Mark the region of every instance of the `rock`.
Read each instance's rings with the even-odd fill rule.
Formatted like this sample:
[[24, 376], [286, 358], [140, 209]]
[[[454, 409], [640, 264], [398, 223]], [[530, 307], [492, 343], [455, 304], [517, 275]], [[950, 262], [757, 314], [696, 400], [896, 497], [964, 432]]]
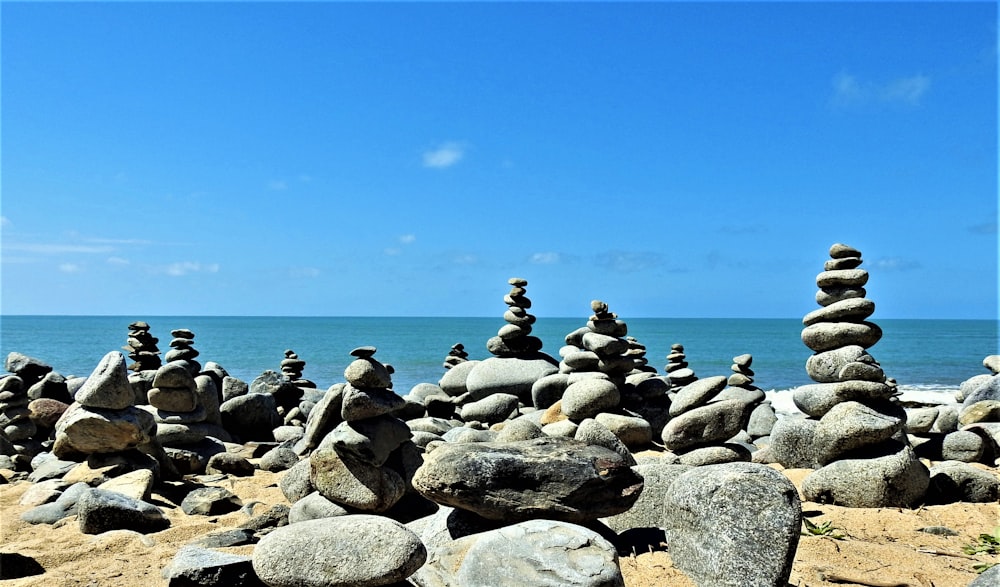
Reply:
[[875, 305], [873, 301], [860, 297], [837, 301], [807, 314], [803, 319], [803, 324], [807, 326], [822, 322], [861, 322], [875, 312]]
[[188, 546], [207, 548], [222, 548], [252, 544], [256, 542], [255, 533], [253, 530], [245, 528], [236, 528], [211, 533], [189, 543]]
[[[537, 380], [557, 372], [558, 368], [555, 360], [541, 353], [527, 357], [493, 357], [473, 363], [464, 382], [471, 401], [475, 401], [496, 393], [502, 393], [514, 395], [527, 404], [531, 399], [532, 387]], [[441, 387], [451, 395], [445, 380], [456, 370], [451, 368], [441, 380]]]
[[98, 487], [98, 489], [116, 492], [136, 500], [145, 500], [149, 499], [153, 486], [155, 480], [153, 471], [149, 469], [138, 469], [133, 471], [120, 475], [102, 483]]
[[241, 442], [254, 441], [273, 441], [273, 429], [282, 424], [281, 418], [277, 412], [277, 403], [272, 395], [261, 393], [251, 393], [246, 395], [238, 396], [223, 402], [220, 407], [221, 420], [225, 429], [231, 434], [235, 435]]
[[105, 355], [97, 366], [77, 392], [74, 399], [78, 403], [89, 408], [112, 410], [122, 410], [135, 404], [135, 395], [129, 382], [125, 357], [120, 352], [112, 351]]
[[406, 489], [405, 480], [392, 468], [369, 465], [339, 454], [335, 450], [320, 448], [313, 452], [309, 460], [311, 469], [310, 480], [313, 487], [326, 498], [337, 503], [363, 511], [379, 513], [386, 511], [401, 499]]
[[891, 438], [902, 430], [905, 422], [905, 412], [898, 405], [887, 402], [878, 408], [857, 402], [847, 401], [836, 405], [822, 417], [814, 432], [812, 444], [813, 453], [819, 465], [824, 465], [838, 458], [842, 458], [848, 452], [865, 446], [874, 445]]
[[6, 580], [15, 579], [44, 574], [45, 570], [34, 558], [20, 553], [0, 552], [0, 580]]
[[300, 460], [295, 451], [287, 447], [279, 446], [270, 450], [262, 456], [259, 462], [259, 468], [265, 471], [276, 472], [288, 470]]
[[320, 448], [333, 448], [343, 455], [348, 455], [354, 459], [375, 467], [381, 467], [400, 445], [411, 438], [412, 432], [405, 422], [391, 416], [385, 415], [362, 420], [346, 421], [339, 424], [320, 444]]
[[975, 578], [967, 587], [994, 587], [998, 584], [1000, 584], [1000, 565], [995, 565], [986, 570]]
[[634, 469], [644, 480], [643, 490], [633, 507], [623, 513], [603, 518], [602, 521], [619, 534], [630, 530], [642, 528], [661, 528], [665, 526], [664, 499], [669, 488], [676, 478], [693, 467], [685, 465], [657, 462], [637, 464]]
[[283, 494], [290, 503], [294, 503], [311, 493], [315, 490], [310, 479], [311, 475], [311, 463], [309, 459], [303, 459], [285, 472], [279, 481], [279, 487]]
[[746, 428], [747, 433], [753, 438], [758, 438], [770, 435], [773, 427], [778, 419], [773, 406], [768, 402], [764, 402], [755, 407], [751, 413]]
[[192, 586], [217, 587], [226, 587], [238, 585], [242, 587], [267, 587], [256, 577], [250, 557], [221, 552], [189, 545], [180, 548], [171, 561], [162, 571], [162, 577], [167, 580], [170, 587]]
[[664, 427], [661, 435], [665, 448], [675, 451], [694, 448], [729, 439], [745, 427], [754, 406], [738, 400], [724, 400], [699, 407], [684, 413], [669, 421]]
[[631, 467], [636, 464], [634, 458], [626, 445], [622, 442], [620, 438], [598, 420], [592, 419], [585, 419], [578, 426], [573, 436], [575, 440], [589, 444], [600, 446], [613, 450], [621, 455], [626, 465]]
[[792, 417], [778, 419], [772, 430], [770, 449], [773, 459], [786, 468], [815, 468], [817, 464], [815, 452], [813, 448], [813, 438], [819, 422], [815, 420]]
[[824, 383], [803, 385], [796, 388], [793, 394], [793, 402], [803, 413], [816, 418], [821, 418], [834, 406], [842, 402], [853, 401], [867, 402], [873, 400], [882, 400], [890, 398], [896, 392], [895, 388], [884, 383], [860, 380], [851, 380], [834, 383]]
[[866, 447], [855, 452], [854, 458], [839, 460], [818, 469], [806, 477], [802, 483], [802, 496], [809, 501], [846, 507], [894, 507], [913, 508], [921, 501], [929, 483], [929, 473], [926, 467], [919, 461], [911, 448], [893, 441], [889, 441], [873, 447]]
[[86, 454], [124, 451], [149, 442], [155, 430], [155, 423], [152, 415], [145, 411], [132, 406], [122, 410], [108, 410], [84, 407], [79, 404], [72, 404], [56, 424], [56, 441], [53, 447], [53, 453], [57, 456], [78, 453]]
[[985, 357], [983, 361], [983, 366], [987, 369], [994, 375], [1000, 374], [1000, 355], [990, 355]]
[[124, 529], [144, 533], [160, 531], [169, 526], [169, 522], [157, 507], [149, 503], [124, 496], [116, 492], [99, 489], [90, 489], [81, 493], [77, 505], [77, 518], [80, 530], [83, 534], [97, 534], [112, 530]]
[[963, 408], [981, 401], [1000, 401], [1000, 376], [994, 375], [985, 380], [979, 385], [969, 390], [967, 396], [963, 401]]
[[246, 458], [236, 454], [225, 452], [221, 452], [211, 456], [208, 460], [206, 467], [206, 473], [211, 474], [224, 474], [242, 477], [245, 476], [253, 476], [256, 469]]
[[766, 466], [749, 463], [731, 463], [694, 468], [677, 477], [667, 491], [664, 503], [665, 526], [673, 563], [699, 585], [744, 587], [753, 586], [785, 587], [788, 583], [801, 529], [801, 505], [796, 487], [782, 474]]
[[940, 411], [938, 407], [929, 407], [906, 409], [907, 416], [905, 429], [908, 434], [922, 434], [930, 431], [938, 417]]
[[946, 504], [960, 502], [983, 503], [991, 503], [996, 502], [1000, 493], [1000, 482], [994, 474], [974, 467], [965, 462], [953, 461], [943, 461], [931, 467], [929, 485], [927, 492], [927, 504]]
[[339, 517], [304, 521], [274, 530], [263, 538], [256, 546], [252, 558], [252, 563], [258, 577], [271, 587], [362, 587], [386, 585], [405, 580], [425, 563], [427, 556], [426, 548], [412, 531], [396, 521], [381, 516], [361, 515], [349, 515]]
[[983, 437], [971, 431], [965, 430], [948, 433], [944, 438], [941, 450], [941, 460], [950, 461], [958, 461], [970, 463], [979, 461], [984, 454], [986, 448]]
[[503, 427], [497, 434], [494, 440], [497, 442], [511, 442], [525, 440], [542, 437], [543, 433], [541, 429], [536, 423], [526, 417], [521, 417], [504, 423]]
[[380, 388], [369, 388], [361, 389], [348, 384], [343, 389], [341, 412], [342, 419], [346, 421], [362, 420], [390, 414], [404, 407], [406, 402], [390, 389]]
[[834, 383], [854, 379], [844, 371], [859, 372], [860, 366], [869, 367], [871, 371], [866, 371], [868, 375], [865, 380], [884, 382], [885, 376], [877, 362], [862, 346], [854, 345], [847, 345], [814, 354], [807, 359], [806, 366], [807, 373], [812, 380], [821, 383]]
[[875, 324], [870, 322], [853, 323], [849, 322], [824, 322], [811, 325], [803, 329], [801, 336], [803, 343], [812, 350], [818, 352], [827, 351], [849, 345], [857, 345], [866, 349], [876, 344], [882, 338], [882, 329]]
[[603, 412], [595, 415], [594, 419], [603, 425], [621, 440], [623, 444], [632, 450], [639, 450], [649, 446], [653, 439], [653, 432], [650, 423], [642, 417]]
[[669, 413], [673, 418], [696, 407], [703, 405], [726, 387], [727, 378], [723, 376], [714, 376], [699, 379], [679, 389], [671, 402]]
[[734, 443], [726, 443], [721, 445], [702, 447], [683, 453], [679, 458], [679, 464], [696, 467], [736, 462], [750, 462], [752, 457], [750, 450], [743, 445]]
[[613, 408], [620, 402], [620, 393], [615, 383], [607, 379], [589, 378], [570, 383], [563, 393], [561, 408], [564, 415], [573, 420], [578, 421], [587, 418], [592, 418], [602, 411]]
[[444, 373], [438, 384], [446, 395], [453, 397], [461, 396], [468, 392], [466, 381], [469, 373], [480, 362], [476, 360], [469, 360], [454, 366]]
[[288, 516], [288, 523], [293, 524], [308, 520], [341, 516], [348, 515], [349, 512], [339, 505], [332, 501], [324, 497], [319, 492], [313, 492], [294, 503], [291, 507]]
[[227, 489], [220, 487], [202, 487], [190, 491], [183, 500], [180, 507], [187, 515], [218, 515], [238, 510], [243, 506], [242, 500]]
[[497, 585], [609, 587], [623, 587], [624, 583], [614, 546], [594, 531], [570, 523], [547, 520], [531, 520], [505, 527], [464, 537], [435, 549], [428, 564], [421, 569], [415, 579], [421, 586], [492, 587]]
[[503, 393], [496, 393], [479, 400], [463, 405], [460, 412], [462, 420], [467, 422], [476, 421], [491, 424], [505, 421], [518, 411], [519, 400], [516, 395]]
[[1000, 421], [1000, 401], [994, 400], [984, 400], [963, 406], [959, 414], [959, 425], [964, 426], [981, 422], [993, 422]]
[[621, 455], [609, 449], [562, 438], [554, 437], [507, 443], [441, 444], [429, 453], [413, 478], [413, 487], [426, 497], [438, 503], [472, 511], [485, 518], [512, 522], [536, 518], [580, 522], [620, 513], [632, 506], [641, 492], [642, 480], [626, 463]]

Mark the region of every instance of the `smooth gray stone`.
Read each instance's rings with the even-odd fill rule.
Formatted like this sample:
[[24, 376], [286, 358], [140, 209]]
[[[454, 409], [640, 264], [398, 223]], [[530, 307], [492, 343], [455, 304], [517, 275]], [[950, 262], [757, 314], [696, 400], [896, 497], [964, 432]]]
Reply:
[[993, 375], [1000, 373], [1000, 355], [989, 355], [984, 358], [982, 363], [984, 367], [988, 369]]
[[391, 453], [412, 437], [412, 432], [405, 422], [392, 416], [385, 415], [361, 420], [341, 422], [320, 444], [320, 448], [332, 448], [343, 455], [348, 455], [358, 461], [377, 467], [382, 466], [388, 459]]
[[566, 388], [569, 384], [569, 375], [564, 373], [555, 373], [544, 377], [533, 383], [531, 391], [532, 405], [540, 410], [548, 408], [561, 398]]
[[248, 393], [250, 394], [235, 397], [224, 402], [220, 405], [220, 410], [223, 427], [242, 442], [255, 441], [273, 441], [273, 429], [282, 424], [281, 418], [277, 411], [277, 404], [274, 396], [264, 393]]
[[156, 424], [155, 438], [164, 447], [183, 447], [189, 450], [195, 450], [190, 447], [210, 438], [223, 442], [230, 442], [232, 438], [228, 431], [221, 427], [210, 423], [201, 422], [188, 424], [176, 424], [160, 423]]
[[818, 503], [860, 508], [893, 507], [912, 508], [921, 502], [929, 483], [929, 470], [920, 462], [910, 446], [891, 440], [879, 445], [857, 450], [853, 458], [839, 460], [818, 469], [806, 477], [802, 483], [802, 495], [806, 500]]
[[952, 432], [958, 429], [960, 407], [956, 404], [945, 404], [937, 407], [938, 411], [938, 415], [929, 432], [944, 433]]
[[126, 360], [123, 354], [117, 351], [112, 351], [105, 355], [77, 392], [74, 399], [77, 403], [90, 408], [121, 410], [133, 405], [135, 401], [135, 395], [128, 380], [128, 372], [126, 366]]
[[45, 362], [18, 352], [10, 352], [5, 360], [5, 371], [15, 374], [26, 382], [30, 381], [32, 385], [36, 381], [41, 379], [43, 376], [54, 369]]
[[427, 498], [439, 504], [466, 509], [486, 518], [512, 522], [536, 518], [557, 519], [576, 523], [619, 513], [632, 506], [642, 491], [642, 479], [632, 471], [620, 454], [609, 449], [564, 438], [548, 437], [524, 441], [504, 443], [441, 444], [428, 454], [413, 478], [413, 487]]
[[770, 437], [770, 450], [773, 460], [786, 468], [813, 468], [817, 465], [815, 452], [813, 448], [813, 438], [819, 422], [815, 420], [796, 417], [785, 417], [778, 420], [773, 427]]
[[344, 386], [341, 408], [341, 416], [343, 420], [348, 421], [362, 420], [390, 414], [405, 407], [405, 400], [390, 389], [384, 388], [358, 388], [349, 384]]
[[593, 417], [600, 412], [616, 407], [620, 401], [620, 393], [615, 383], [607, 379], [589, 378], [570, 383], [565, 390], [562, 397], [561, 411], [564, 415], [573, 420], [580, 420]]
[[569, 371], [592, 371], [597, 370], [600, 360], [600, 356], [595, 352], [581, 349], [574, 352], [567, 353], [561, 362], [561, 369], [563, 366]]
[[391, 375], [385, 365], [373, 358], [360, 358], [353, 361], [348, 365], [344, 372], [344, 377], [349, 384], [356, 388], [389, 388], [392, 386]]
[[398, 472], [388, 467], [376, 467], [339, 454], [335, 450], [320, 448], [313, 452], [309, 460], [311, 464], [310, 479], [312, 486], [326, 498], [339, 504], [367, 512], [383, 513], [401, 499], [406, 490], [405, 482]]
[[279, 481], [279, 487], [286, 499], [293, 504], [307, 495], [315, 491], [311, 481], [311, 462], [309, 458], [304, 458], [284, 473]]
[[980, 401], [1000, 401], [1000, 376], [994, 375], [985, 380], [980, 384], [968, 390], [968, 394], [963, 401], [963, 407], [969, 406]]
[[244, 457], [235, 453], [221, 452], [209, 457], [206, 467], [206, 474], [223, 474], [235, 476], [253, 476], [256, 469], [257, 468]]
[[907, 408], [906, 411], [907, 416], [905, 429], [908, 434], [920, 434], [929, 432], [937, 419], [940, 411], [938, 407], [924, 407], [922, 408]]
[[427, 558], [426, 548], [412, 531], [396, 521], [381, 516], [363, 515], [348, 515], [338, 517], [304, 521], [277, 529], [264, 536], [256, 546], [252, 557], [253, 567], [259, 578], [271, 587], [371, 587], [390, 584], [406, 579], [424, 564]]
[[293, 445], [304, 436], [304, 427], [288, 424], [276, 427], [272, 431], [276, 442], [281, 443], [287, 443]]
[[458, 422], [435, 417], [425, 417], [412, 420], [406, 422], [407, 426], [414, 432], [423, 431], [441, 436], [453, 428], [460, 425]]
[[580, 422], [574, 434], [573, 438], [578, 441], [607, 448], [620, 454], [627, 466], [633, 466], [637, 463], [626, 445], [622, 442], [620, 438], [602, 423], [598, 420], [589, 418]]
[[199, 407], [204, 411], [204, 421], [221, 426], [220, 399], [220, 392], [213, 378], [207, 375], [200, 375], [195, 378], [196, 387], [195, 390]]
[[986, 446], [983, 437], [969, 430], [960, 430], [948, 434], [944, 437], [941, 452], [941, 460], [952, 461], [958, 461], [970, 463], [980, 461], [986, 451]]
[[1000, 491], [1000, 482], [995, 475], [972, 466], [965, 462], [953, 461], [943, 461], [932, 466], [929, 472], [930, 478], [927, 494], [927, 502], [933, 504], [946, 504], [959, 502], [986, 503], [996, 502]]
[[203, 536], [187, 544], [193, 546], [204, 548], [221, 548], [246, 545], [256, 542], [255, 534], [254, 530], [246, 528], [234, 528], [211, 533]]
[[665, 447], [669, 450], [675, 451], [695, 448], [726, 440], [732, 437], [745, 427], [754, 406], [738, 400], [725, 400], [698, 407], [672, 419], [664, 427], [661, 436]]
[[664, 377], [655, 375], [644, 379], [633, 384], [628, 382], [627, 385], [634, 385], [634, 392], [640, 397], [645, 400], [655, 400], [665, 398], [670, 389], [670, 385]]
[[218, 515], [238, 510], [243, 506], [242, 500], [230, 491], [221, 487], [202, 487], [190, 491], [182, 501], [180, 506], [183, 512], [189, 515]]
[[956, 394], [956, 400], [959, 402], [963, 402], [971, 392], [988, 383], [993, 376], [989, 374], [980, 374], [967, 379], [960, 384], [959, 390]]
[[[288, 505], [282, 504], [275, 504], [262, 513], [252, 517], [239, 525], [243, 528], [251, 529], [258, 532], [288, 525], [288, 520], [290, 509]], [[245, 512], [247, 507], [243, 507]], [[252, 508], [248, 513], [252, 513]]]
[[162, 530], [169, 526], [169, 522], [158, 508], [152, 504], [125, 496], [116, 492], [99, 489], [90, 489], [81, 494], [77, 503], [77, 518], [81, 532], [85, 534], [97, 534], [112, 530], [131, 530], [142, 533], [154, 532]]
[[170, 587], [202, 586], [207, 587], [228, 587], [238, 585], [242, 587], [267, 587], [257, 577], [253, 569], [251, 557], [238, 555], [188, 545], [180, 548], [171, 561], [161, 572], [162, 577], [167, 580]]
[[726, 388], [714, 397], [710, 403], [731, 400], [738, 400], [749, 405], [755, 406], [764, 400], [766, 396], [764, 392], [758, 388], [754, 387], [745, 387], [731, 386]]
[[588, 330], [582, 337], [582, 346], [585, 350], [593, 352], [600, 357], [606, 357], [610, 356], [621, 355], [628, 350], [628, 342], [622, 338], [602, 334]]
[[476, 360], [469, 360], [462, 363], [457, 364], [444, 373], [438, 384], [445, 393], [452, 397], [460, 396], [468, 392], [466, 381], [470, 372], [477, 366], [480, 361]]
[[698, 448], [679, 455], [679, 464], [696, 467], [736, 462], [751, 462], [752, 455], [751, 451], [741, 444], [731, 443], [721, 445]]
[[850, 298], [834, 302], [819, 309], [809, 313], [803, 318], [802, 322], [806, 326], [822, 322], [861, 322], [875, 312], [875, 305], [873, 301], [863, 298]]
[[498, 585], [545, 587], [625, 587], [614, 546], [594, 531], [571, 523], [547, 520], [532, 520], [458, 539], [433, 551], [428, 565], [422, 568], [414, 578], [421, 587], [494, 587]]
[[342, 407], [343, 391], [346, 384], [341, 383], [331, 386], [311, 410], [306, 422], [305, 432], [302, 439], [296, 443], [295, 448], [296, 452], [301, 455], [307, 454], [317, 447], [329, 432], [333, 430], [342, 420]]
[[[855, 363], [860, 363], [875, 369], [868, 374], [876, 378], [870, 380], [882, 382], [886, 379], [883, 372], [880, 380], [874, 373], [882, 370], [874, 358], [862, 347], [858, 345], [847, 345], [811, 355], [806, 362], [806, 372], [812, 380], [821, 383], [833, 383], [848, 380], [844, 375], [845, 366]], [[849, 371], [857, 372], [858, 368], [854, 368]]]
[[664, 521], [672, 559], [675, 565], [699, 585], [718, 587], [785, 587], [788, 583], [801, 529], [801, 503], [795, 486], [783, 475], [767, 466], [750, 463], [730, 463], [693, 468], [677, 477], [669, 487], [664, 500]]
[[453, 443], [468, 443], [491, 442], [496, 440], [497, 433], [492, 430], [482, 430], [473, 428], [461, 427], [454, 427], [441, 436], [446, 442]]
[[832, 259], [837, 259], [856, 258], [860, 259], [861, 255], [861, 251], [858, 249], [842, 243], [834, 243], [829, 250], [829, 254]]
[[638, 450], [649, 446], [653, 439], [653, 432], [650, 423], [642, 417], [606, 412], [595, 414], [594, 419], [603, 425], [609, 430], [627, 447], [631, 450]]
[[197, 386], [187, 364], [183, 361], [177, 361], [175, 362], [167, 362], [157, 369], [152, 383], [152, 387], [193, 389]]
[[874, 400], [884, 400], [889, 398], [895, 393], [896, 388], [887, 384], [869, 381], [845, 381], [836, 383], [824, 383], [804, 385], [797, 388], [793, 391], [793, 402], [803, 413], [816, 418], [820, 418], [836, 405], [848, 401], [855, 401], [866, 402]]
[[[446, 506], [440, 506], [437, 511], [406, 524], [409, 529], [416, 533], [429, 552], [429, 558], [433, 558], [436, 550], [440, 547], [449, 545], [455, 540], [475, 534], [497, 529], [506, 525], [503, 521], [488, 520], [471, 512]], [[413, 579], [419, 579], [419, 575]]]
[[249, 386], [246, 382], [231, 376], [225, 376], [222, 381], [222, 401], [224, 402], [236, 397], [249, 393]]
[[298, 463], [299, 458], [295, 451], [290, 448], [283, 446], [278, 446], [265, 453], [261, 458], [258, 465], [261, 470], [273, 472], [284, 471]]
[[751, 413], [746, 429], [747, 433], [754, 439], [770, 435], [772, 429], [778, 418], [772, 405], [767, 401], [756, 406]]
[[31, 472], [28, 476], [28, 482], [36, 483], [63, 477], [67, 472], [76, 467], [79, 463], [72, 461], [56, 459], [50, 459], [42, 463]]
[[627, 323], [622, 320], [616, 319], [600, 319], [596, 320], [592, 319], [587, 322], [586, 328], [590, 331], [618, 338], [624, 338], [628, 333]]
[[825, 465], [843, 456], [848, 452], [867, 446], [878, 444], [894, 436], [905, 427], [905, 411], [897, 404], [885, 403], [876, 407], [856, 402], [850, 401], [838, 404], [829, 410], [822, 418], [814, 431], [812, 447], [818, 464]]
[[801, 339], [804, 344], [815, 352], [822, 352], [849, 345], [857, 345], [867, 349], [877, 343], [882, 338], [882, 330], [878, 325], [870, 322], [853, 323], [849, 322], [824, 322], [805, 327], [801, 333]]
[[313, 492], [294, 503], [291, 507], [288, 516], [288, 523], [291, 524], [309, 520], [334, 517], [348, 515], [348, 511], [339, 505], [324, 497], [319, 492]]
[[693, 409], [705, 404], [727, 386], [727, 378], [723, 376], [713, 376], [697, 380], [679, 389], [671, 402], [669, 413], [673, 418]]
[[543, 433], [539, 425], [534, 421], [525, 417], [519, 417], [504, 423], [503, 428], [498, 431], [494, 441], [497, 442], [509, 442], [527, 440], [542, 437]]
[[818, 304], [822, 306], [826, 306], [842, 300], [854, 298], [863, 298], [867, 295], [865, 288], [838, 287], [827, 287], [817, 291], [815, 295], [815, 299]]
[[552, 437], [574, 438], [579, 427], [579, 425], [571, 420], [565, 419], [548, 424], [542, 427], [542, 431], [545, 436]]
[[691, 469], [690, 465], [675, 464], [659, 460], [655, 462], [641, 463], [632, 468], [644, 479], [644, 485], [642, 493], [631, 509], [619, 514], [602, 518], [603, 522], [616, 532], [621, 533], [634, 529], [647, 528], [665, 528], [665, 520], [664, 501], [667, 491], [676, 478]]
[[977, 576], [967, 587], [994, 587], [1000, 583], [1000, 565], [995, 565]]
[[442, 394], [447, 395], [439, 385], [425, 382], [421, 382], [413, 386], [409, 392], [404, 398], [413, 401], [423, 404], [425, 399], [430, 396]]
[[461, 418], [466, 422], [477, 421], [489, 424], [494, 424], [508, 419], [518, 411], [519, 400], [516, 395], [501, 393], [496, 393], [479, 400], [468, 403], [462, 406], [460, 412]]
[[816, 285], [821, 288], [842, 288], [846, 287], [855, 288], [863, 287], [867, 283], [869, 275], [867, 271], [862, 269], [839, 270], [825, 271], [816, 276]]
[[108, 410], [88, 408], [75, 403], [69, 407], [56, 425], [56, 441], [53, 447], [53, 453], [57, 456], [68, 456], [74, 453], [88, 454], [124, 451], [149, 442], [155, 430], [155, 422], [153, 416], [147, 412], [132, 406], [122, 410]]
[[[492, 357], [476, 363], [469, 371], [465, 382], [470, 400], [475, 401], [495, 393], [505, 393], [515, 395], [526, 404], [531, 401], [531, 390], [535, 381], [558, 371], [558, 362], [543, 353], [534, 353], [525, 358], [505, 357]], [[444, 389], [444, 377], [440, 383]]]

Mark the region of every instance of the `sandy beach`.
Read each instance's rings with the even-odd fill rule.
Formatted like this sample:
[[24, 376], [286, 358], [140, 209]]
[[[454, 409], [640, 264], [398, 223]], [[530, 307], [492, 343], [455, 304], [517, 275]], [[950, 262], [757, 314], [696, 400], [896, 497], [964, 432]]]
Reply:
[[[912, 510], [892, 508], [856, 509], [802, 502], [803, 515], [818, 525], [828, 521], [840, 538], [804, 534], [800, 540], [789, 584], [804, 587], [866, 585], [870, 586], [955, 587], [966, 586], [978, 576], [973, 568], [976, 564], [1000, 561], [987, 555], [968, 556], [961, 550], [983, 533], [992, 533], [1000, 524], [1000, 506], [996, 503], [959, 503], [921, 507]], [[81, 534], [73, 516], [54, 526], [25, 524], [18, 516], [29, 507], [19, 504], [22, 495], [32, 485], [26, 480], [0, 486], [0, 543], [4, 552], [17, 552], [33, 558], [47, 571], [41, 575], [2, 582], [12, 587], [57, 586], [130, 587], [137, 585], [167, 584], [160, 574], [180, 547], [206, 534], [238, 526], [249, 518], [241, 511], [218, 516], [187, 515], [164, 493], [154, 493], [150, 501], [163, 509], [170, 522], [169, 529], [145, 535], [127, 531], [114, 531], [98, 535]], [[627, 587], [686, 586], [695, 584], [673, 565], [668, 548], [620, 556], [620, 563]], [[258, 514], [275, 504], [288, 504], [277, 484], [284, 472], [274, 473], [259, 470], [251, 477], [231, 477], [217, 483], [239, 496], [244, 504], [259, 502], [253, 509]], [[939, 525], [955, 531], [955, 536], [940, 536], [918, 530]], [[783, 471], [797, 486], [809, 471], [802, 468]], [[236, 554], [251, 555], [253, 545], [219, 549]], [[996, 475], [999, 469], [975, 465]]]

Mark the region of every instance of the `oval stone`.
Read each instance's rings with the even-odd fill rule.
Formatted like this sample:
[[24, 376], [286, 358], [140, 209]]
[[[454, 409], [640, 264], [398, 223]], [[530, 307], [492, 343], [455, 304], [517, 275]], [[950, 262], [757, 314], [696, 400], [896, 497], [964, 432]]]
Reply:
[[878, 342], [882, 336], [882, 329], [875, 324], [870, 322], [853, 323], [847, 322], [825, 322], [808, 326], [802, 330], [801, 337], [804, 344], [815, 352], [823, 352], [850, 345], [857, 345], [863, 348], [869, 348]]

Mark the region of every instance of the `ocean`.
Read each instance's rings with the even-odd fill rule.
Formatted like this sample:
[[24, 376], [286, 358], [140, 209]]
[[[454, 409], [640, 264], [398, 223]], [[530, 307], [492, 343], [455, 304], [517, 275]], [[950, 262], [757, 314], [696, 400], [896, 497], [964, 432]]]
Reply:
[[[127, 340], [128, 324], [139, 319], [149, 323], [162, 354], [169, 350], [170, 330], [185, 328], [195, 332], [194, 344], [202, 364], [212, 361], [222, 366], [230, 375], [249, 382], [266, 370], [278, 371], [286, 349], [291, 349], [307, 364], [302, 375], [324, 389], [343, 380], [343, 371], [353, 358], [349, 354], [354, 347], [369, 345], [378, 348], [375, 358], [394, 367], [393, 388], [403, 396], [418, 382], [436, 383], [445, 372], [443, 362], [453, 344], [462, 343], [471, 360], [489, 358], [485, 342], [506, 324], [502, 318], [336, 317], [118, 316], [19, 316], [0, 316], [0, 356], [15, 351], [44, 361], [62, 375], [88, 375], [107, 352], [120, 350]], [[733, 356], [752, 353], [756, 386], [787, 398], [786, 391], [811, 382], [803, 366], [812, 352], [800, 341], [801, 321], [796, 319], [722, 319], [622, 318], [628, 325], [628, 334], [646, 347], [648, 363], [662, 373], [672, 344], [683, 343], [688, 363], [698, 376], [729, 375]], [[987, 372], [981, 363], [985, 356], [999, 353], [997, 320], [921, 320], [887, 319], [874, 321], [885, 331], [882, 340], [868, 351], [904, 392], [947, 402], [965, 379]], [[532, 333], [543, 340], [543, 351], [557, 358], [566, 334], [586, 324], [586, 318], [538, 318]]]

